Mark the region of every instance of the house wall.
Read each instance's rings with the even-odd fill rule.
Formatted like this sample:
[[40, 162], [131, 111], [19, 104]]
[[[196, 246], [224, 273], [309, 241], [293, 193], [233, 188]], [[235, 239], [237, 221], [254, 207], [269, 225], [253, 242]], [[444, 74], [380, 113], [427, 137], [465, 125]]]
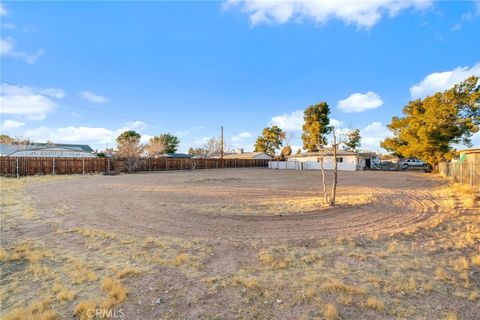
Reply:
[[[321, 164], [316, 156], [308, 157], [288, 158], [286, 162], [274, 161], [269, 161], [269, 169], [285, 169], [308, 170], [321, 170]], [[343, 162], [337, 162], [337, 169], [343, 171], [357, 171], [357, 156], [351, 155], [345, 156], [337, 156], [343, 158]], [[324, 162], [323, 166], [325, 170], [333, 170], [334, 166], [333, 157], [329, 156], [324, 157]]]

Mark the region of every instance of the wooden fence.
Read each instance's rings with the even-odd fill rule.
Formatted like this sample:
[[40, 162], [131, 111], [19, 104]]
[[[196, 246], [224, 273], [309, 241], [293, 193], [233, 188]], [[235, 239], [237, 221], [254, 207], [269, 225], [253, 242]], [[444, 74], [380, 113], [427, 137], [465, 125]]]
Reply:
[[463, 184], [467, 184], [475, 188], [480, 188], [480, 162], [453, 162], [455, 163], [447, 162], [439, 163], [439, 172], [442, 176], [451, 178], [455, 182]]
[[[44, 157], [40, 158], [36, 157], [0, 157], [0, 176], [19, 176], [43, 174], [78, 174], [112, 172], [128, 172], [125, 159], [97, 158], [62, 158]], [[179, 158], [168, 158], [142, 158], [136, 160], [134, 171], [158, 171], [181, 170], [204, 169], [236, 168], [257, 167], [268, 167], [268, 160], [252, 159], [201, 159]]]

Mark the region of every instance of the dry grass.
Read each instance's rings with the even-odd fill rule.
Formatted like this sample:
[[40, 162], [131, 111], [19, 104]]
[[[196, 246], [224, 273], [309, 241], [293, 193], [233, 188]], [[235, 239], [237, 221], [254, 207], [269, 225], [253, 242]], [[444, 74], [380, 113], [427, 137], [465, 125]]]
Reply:
[[333, 304], [330, 303], [325, 306], [325, 310], [324, 314], [326, 319], [329, 320], [336, 320], [340, 319], [339, 315], [336, 308], [334, 304]]
[[371, 296], [372, 297], [368, 297], [366, 303], [365, 302], [365, 307], [368, 308], [381, 312], [384, 310], [384, 301], [375, 297]]

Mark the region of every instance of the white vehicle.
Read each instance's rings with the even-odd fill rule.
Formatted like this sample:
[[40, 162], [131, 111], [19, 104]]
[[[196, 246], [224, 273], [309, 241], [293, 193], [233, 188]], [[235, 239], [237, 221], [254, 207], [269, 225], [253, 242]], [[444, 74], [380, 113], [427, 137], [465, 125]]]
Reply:
[[420, 160], [413, 158], [415, 159], [406, 159], [399, 162], [399, 165], [402, 167], [421, 167], [426, 166], [426, 163]]

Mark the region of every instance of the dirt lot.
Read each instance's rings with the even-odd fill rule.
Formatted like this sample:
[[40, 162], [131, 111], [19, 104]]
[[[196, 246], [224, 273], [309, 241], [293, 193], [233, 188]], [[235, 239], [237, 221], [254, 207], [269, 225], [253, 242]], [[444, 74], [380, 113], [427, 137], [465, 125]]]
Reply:
[[340, 172], [338, 206], [331, 208], [322, 204], [319, 172], [254, 169], [223, 169], [108, 176], [38, 177], [18, 179], [2, 179], [1, 296], [2, 315], [9, 319], [41, 318], [46, 319], [88, 318], [90, 309], [121, 319], [391, 319], [478, 319], [480, 276], [480, 215], [474, 194], [463, 188], [450, 188], [443, 180], [417, 172]]

